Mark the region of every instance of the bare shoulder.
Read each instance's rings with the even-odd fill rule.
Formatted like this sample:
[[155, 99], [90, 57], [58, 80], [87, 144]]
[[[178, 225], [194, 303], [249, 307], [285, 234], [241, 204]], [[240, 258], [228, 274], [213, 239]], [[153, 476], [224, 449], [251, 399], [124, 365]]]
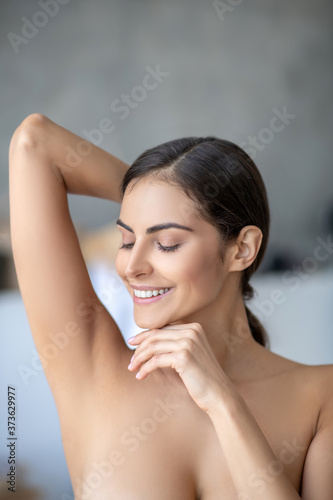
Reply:
[[320, 407], [320, 412], [318, 418], [318, 429], [329, 421], [333, 424], [333, 364], [326, 364], [324, 365], [318, 365], [310, 366], [304, 365], [304, 378], [311, 389], [314, 396], [316, 395], [318, 403]]
[[306, 395], [312, 405], [317, 407], [320, 411], [321, 416], [325, 415], [327, 411], [333, 414], [333, 364], [313, 365], [308, 365], [294, 361], [272, 352], [266, 349], [262, 349], [261, 361], [262, 373], [269, 379], [274, 379], [279, 383], [283, 384], [286, 391], [296, 391], [300, 395]]

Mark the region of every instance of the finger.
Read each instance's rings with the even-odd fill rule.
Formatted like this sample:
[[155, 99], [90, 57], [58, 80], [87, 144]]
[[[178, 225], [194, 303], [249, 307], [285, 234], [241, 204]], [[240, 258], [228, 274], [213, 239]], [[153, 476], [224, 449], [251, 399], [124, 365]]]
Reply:
[[127, 339], [127, 342], [131, 344], [132, 345], [138, 344], [141, 342], [150, 335], [153, 335], [164, 330], [184, 330], [195, 329], [196, 324], [195, 323], [187, 324], [175, 324], [171, 323], [166, 325], [159, 329], [154, 329], [146, 330], [134, 336]]
[[142, 351], [138, 352], [139, 347], [134, 355], [128, 368], [131, 371], [137, 370], [142, 364], [146, 362], [154, 356], [163, 353], [169, 353], [177, 351], [184, 348], [183, 342], [171, 339], [164, 340], [158, 339], [157, 341], [151, 342], [144, 347], [141, 344], [140, 349]]
[[172, 353], [168, 353], [156, 354], [148, 361], [144, 364], [136, 375], [136, 379], [143, 380], [150, 373], [158, 368], [162, 368], [171, 367], [177, 360], [177, 353], [173, 352]]
[[[157, 337], [160, 339], [169, 339], [167, 338], [179, 339], [189, 335], [189, 330], [179, 329], [161, 329], [156, 329], [148, 330], [141, 332], [137, 335], [126, 340], [133, 345], [137, 345], [141, 344], [140, 347], [150, 342], [153, 338]], [[136, 350], [136, 352], [139, 352], [139, 346]]]
[[127, 342], [133, 345], [139, 344], [148, 337], [151, 336], [156, 335], [157, 333], [162, 331], [162, 329], [151, 329], [153, 330], [148, 330], [141, 332], [138, 334], [134, 336], [127, 339]]
[[[152, 345], [157, 341], [166, 341], [168, 340], [180, 342], [184, 339], [191, 337], [191, 333], [187, 330], [175, 330], [171, 332], [166, 330], [154, 330], [147, 331], [147, 337], [142, 339], [140, 345], [136, 348], [135, 352], [132, 357], [131, 362], [138, 357], [139, 354], [145, 350], [148, 346]], [[188, 346], [185, 342], [184, 349]]]
[[131, 344], [132, 345], [139, 344], [143, 339], [147, 337], [147, 332], [149, 332], [149, 330], [147, 330], [145, 331], [140, 333], [127, 339], [127, 342]]

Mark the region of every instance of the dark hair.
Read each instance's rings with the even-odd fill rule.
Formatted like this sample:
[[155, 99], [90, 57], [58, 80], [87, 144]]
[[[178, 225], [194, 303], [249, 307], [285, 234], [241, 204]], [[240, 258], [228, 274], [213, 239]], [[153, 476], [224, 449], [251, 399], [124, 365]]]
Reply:
[[[148, 176], [170, 183], [183, 190], [187, 196], [194, 201], [199, 215], [218, 229], [222, 243], [227, 243], [236, 238], [243, 227], [247, 225], [255, 225], [261, 230], [263, 235], [260, 249], [254, 262], [243, 271], [241, 282], [243, 299], [247, 300], [253, 298], [254, 290], [249, 282], [250, 278], [259, 265], [266, 249], [269, 231], [270, 219], [270, 214], [266, 190], [261, 174], [252, 160], [241, 148], [234, 143], [211, 136], [205, 137], [186, 137], [169, 141], [145, 151], [135, 160], [124, 176], [122, 187], [123, 195], [130, 184]], [[253, 313], [246, 307], [247, 317], [253, 338], [263, 346], [267, 344], [267, 335], [265, 330]]]

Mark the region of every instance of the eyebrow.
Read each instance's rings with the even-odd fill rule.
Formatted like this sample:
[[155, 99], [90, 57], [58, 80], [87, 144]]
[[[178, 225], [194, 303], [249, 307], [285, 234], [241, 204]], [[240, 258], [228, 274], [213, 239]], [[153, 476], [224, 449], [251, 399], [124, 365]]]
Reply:
[[[146, 229], [146, 234], [150, 234], [163, 230], [171, 228], [184, 229], [182, 230], [194, 231], [193, 229], [183, 225], [177, 223], [171, 222], [165, 222], [167, 223], [158, 224], [150, 227]], [[117, 219], [116, 224], [123, 227], [129, 231], [133, 233], [134, 233], [133, 229], [122, 221], [121, 219]]]

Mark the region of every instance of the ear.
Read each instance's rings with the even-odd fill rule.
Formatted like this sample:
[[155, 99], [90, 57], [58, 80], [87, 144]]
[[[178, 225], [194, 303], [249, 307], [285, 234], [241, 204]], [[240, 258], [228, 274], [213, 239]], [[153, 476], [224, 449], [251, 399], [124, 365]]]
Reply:
[[228, 262], [229, 260], [229, 271], [241, 271], [249, 267], [255, 259], [259, 251], [263, 237], [262, 232], [257, 226], [250, 225], [242, 228], [236, 240], [230, 245], [228, 254], [229, 254]]

